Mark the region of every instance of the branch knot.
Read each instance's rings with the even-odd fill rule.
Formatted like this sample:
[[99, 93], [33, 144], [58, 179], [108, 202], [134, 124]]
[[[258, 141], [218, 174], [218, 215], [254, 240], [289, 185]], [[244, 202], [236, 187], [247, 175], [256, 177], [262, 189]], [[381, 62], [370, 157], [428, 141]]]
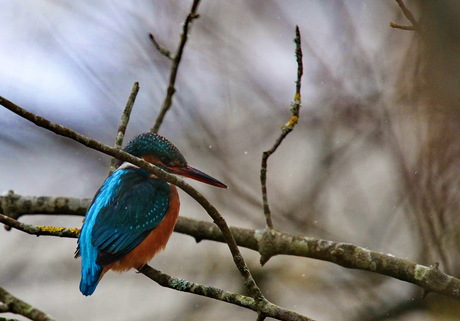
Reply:
[[263, 267], [263, 265], [268, 262], [271, 257], [277, 254], [274, 250], [276, 248], [275, 244], [276, 240], [280, 238], [278, 231], [272, 228], [266, 228], [262, 230], [256, 230], [254, 236], [257, 241], [258, 245], [258, 250], [261, 255], [260, 259], [260, 263]]

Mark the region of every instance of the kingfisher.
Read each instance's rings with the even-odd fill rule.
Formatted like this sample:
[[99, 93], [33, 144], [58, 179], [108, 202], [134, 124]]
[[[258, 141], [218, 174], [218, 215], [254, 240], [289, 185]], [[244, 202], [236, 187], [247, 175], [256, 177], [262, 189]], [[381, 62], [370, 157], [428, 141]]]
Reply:
[[[121, 272], [134, 268], [138, 269], [145, 265], [160, 251], [164, 249], [172, 233], [178, 218], [180, 203], [177, 188], [147, 171], [132, 164], [125, 162], [120, 165], [104, 182], [96, 194], [87, 212], [79, 237], [75, 258], [81, 256], [81, 274], [80, 291], [86, 296], [93, 294], [99, 282], [105, 273], [110, 270]], [[147, 132], [136, 137], [128, 143], [124, 150], [132, 155], [143, 159], [168, 172], [191, 178], [221, 188], [228, 188], [225, 184], [210, 176], [190, 166], [177, 148], [165, 138], [155, 133]]]

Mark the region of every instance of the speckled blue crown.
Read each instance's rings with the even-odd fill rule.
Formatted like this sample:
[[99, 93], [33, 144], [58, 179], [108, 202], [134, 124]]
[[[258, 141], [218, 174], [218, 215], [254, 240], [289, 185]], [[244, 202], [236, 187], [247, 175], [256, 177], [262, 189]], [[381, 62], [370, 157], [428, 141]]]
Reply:
[[150, 155], [155, 157], [161, 160], [163, 159], [169, 161], [177, 161], [181, 163], [186, 164], [187, 163], [184, 157], [178, 149], [170, 142], [165, 138], [159, 135], [154, 133], [148, 132], [139, 135], [130, 141], [124, 150], [134, 156], [139, 157]]

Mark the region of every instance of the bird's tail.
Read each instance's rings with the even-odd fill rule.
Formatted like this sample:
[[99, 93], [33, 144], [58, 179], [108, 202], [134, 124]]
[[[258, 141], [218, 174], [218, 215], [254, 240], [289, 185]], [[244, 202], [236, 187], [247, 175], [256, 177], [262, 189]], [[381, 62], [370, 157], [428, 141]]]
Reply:
[[83, 295], [88, 296], [92, 294], [95, 290], [98, 284], [100, 279], [102, 278], [103, 274], [102, 275], [103, 268], [95, 263], [85, 265], [83, 261], [81, 273], [80, 290]]

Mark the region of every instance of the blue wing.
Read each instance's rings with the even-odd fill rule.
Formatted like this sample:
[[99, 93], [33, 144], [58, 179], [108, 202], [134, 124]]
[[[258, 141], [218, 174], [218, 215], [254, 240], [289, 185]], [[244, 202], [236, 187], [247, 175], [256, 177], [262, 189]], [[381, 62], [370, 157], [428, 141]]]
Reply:
[[163, 219], [168, 209], [170, 188], [166, 182], [150, 177], [147, 171], [135, 168], [124, 168], [116, 171], [108, 177], [96, 195], [88, 211], [79, 237], [77, 253], [82, 255], [82, 277], [80, 288], [84, 295], [89, 295], [95, 290], [103, 267], [118, 260], [140, 244], [144, 239]]
[[[101, 252], [96, 262], [100, 265], [107, 265], [117, 260], [132, 250], [163, 220], [169, 206], [169, 198], [170, 188], [168, 184], [162, 180], [150, 178], [149, 173], [141, 169], [122, 169], [120, 174], [115, 179], [123, 184], [118, 183], [110, 195], [95, 196], [97, 201], [100, 197], [105, 205], [101, 207], [94, 224], [91, 235], [91, 244]], [[100, 194], [106, 194], [102, 190]], [[104, 199], [108, 196], [108, 200]]]

